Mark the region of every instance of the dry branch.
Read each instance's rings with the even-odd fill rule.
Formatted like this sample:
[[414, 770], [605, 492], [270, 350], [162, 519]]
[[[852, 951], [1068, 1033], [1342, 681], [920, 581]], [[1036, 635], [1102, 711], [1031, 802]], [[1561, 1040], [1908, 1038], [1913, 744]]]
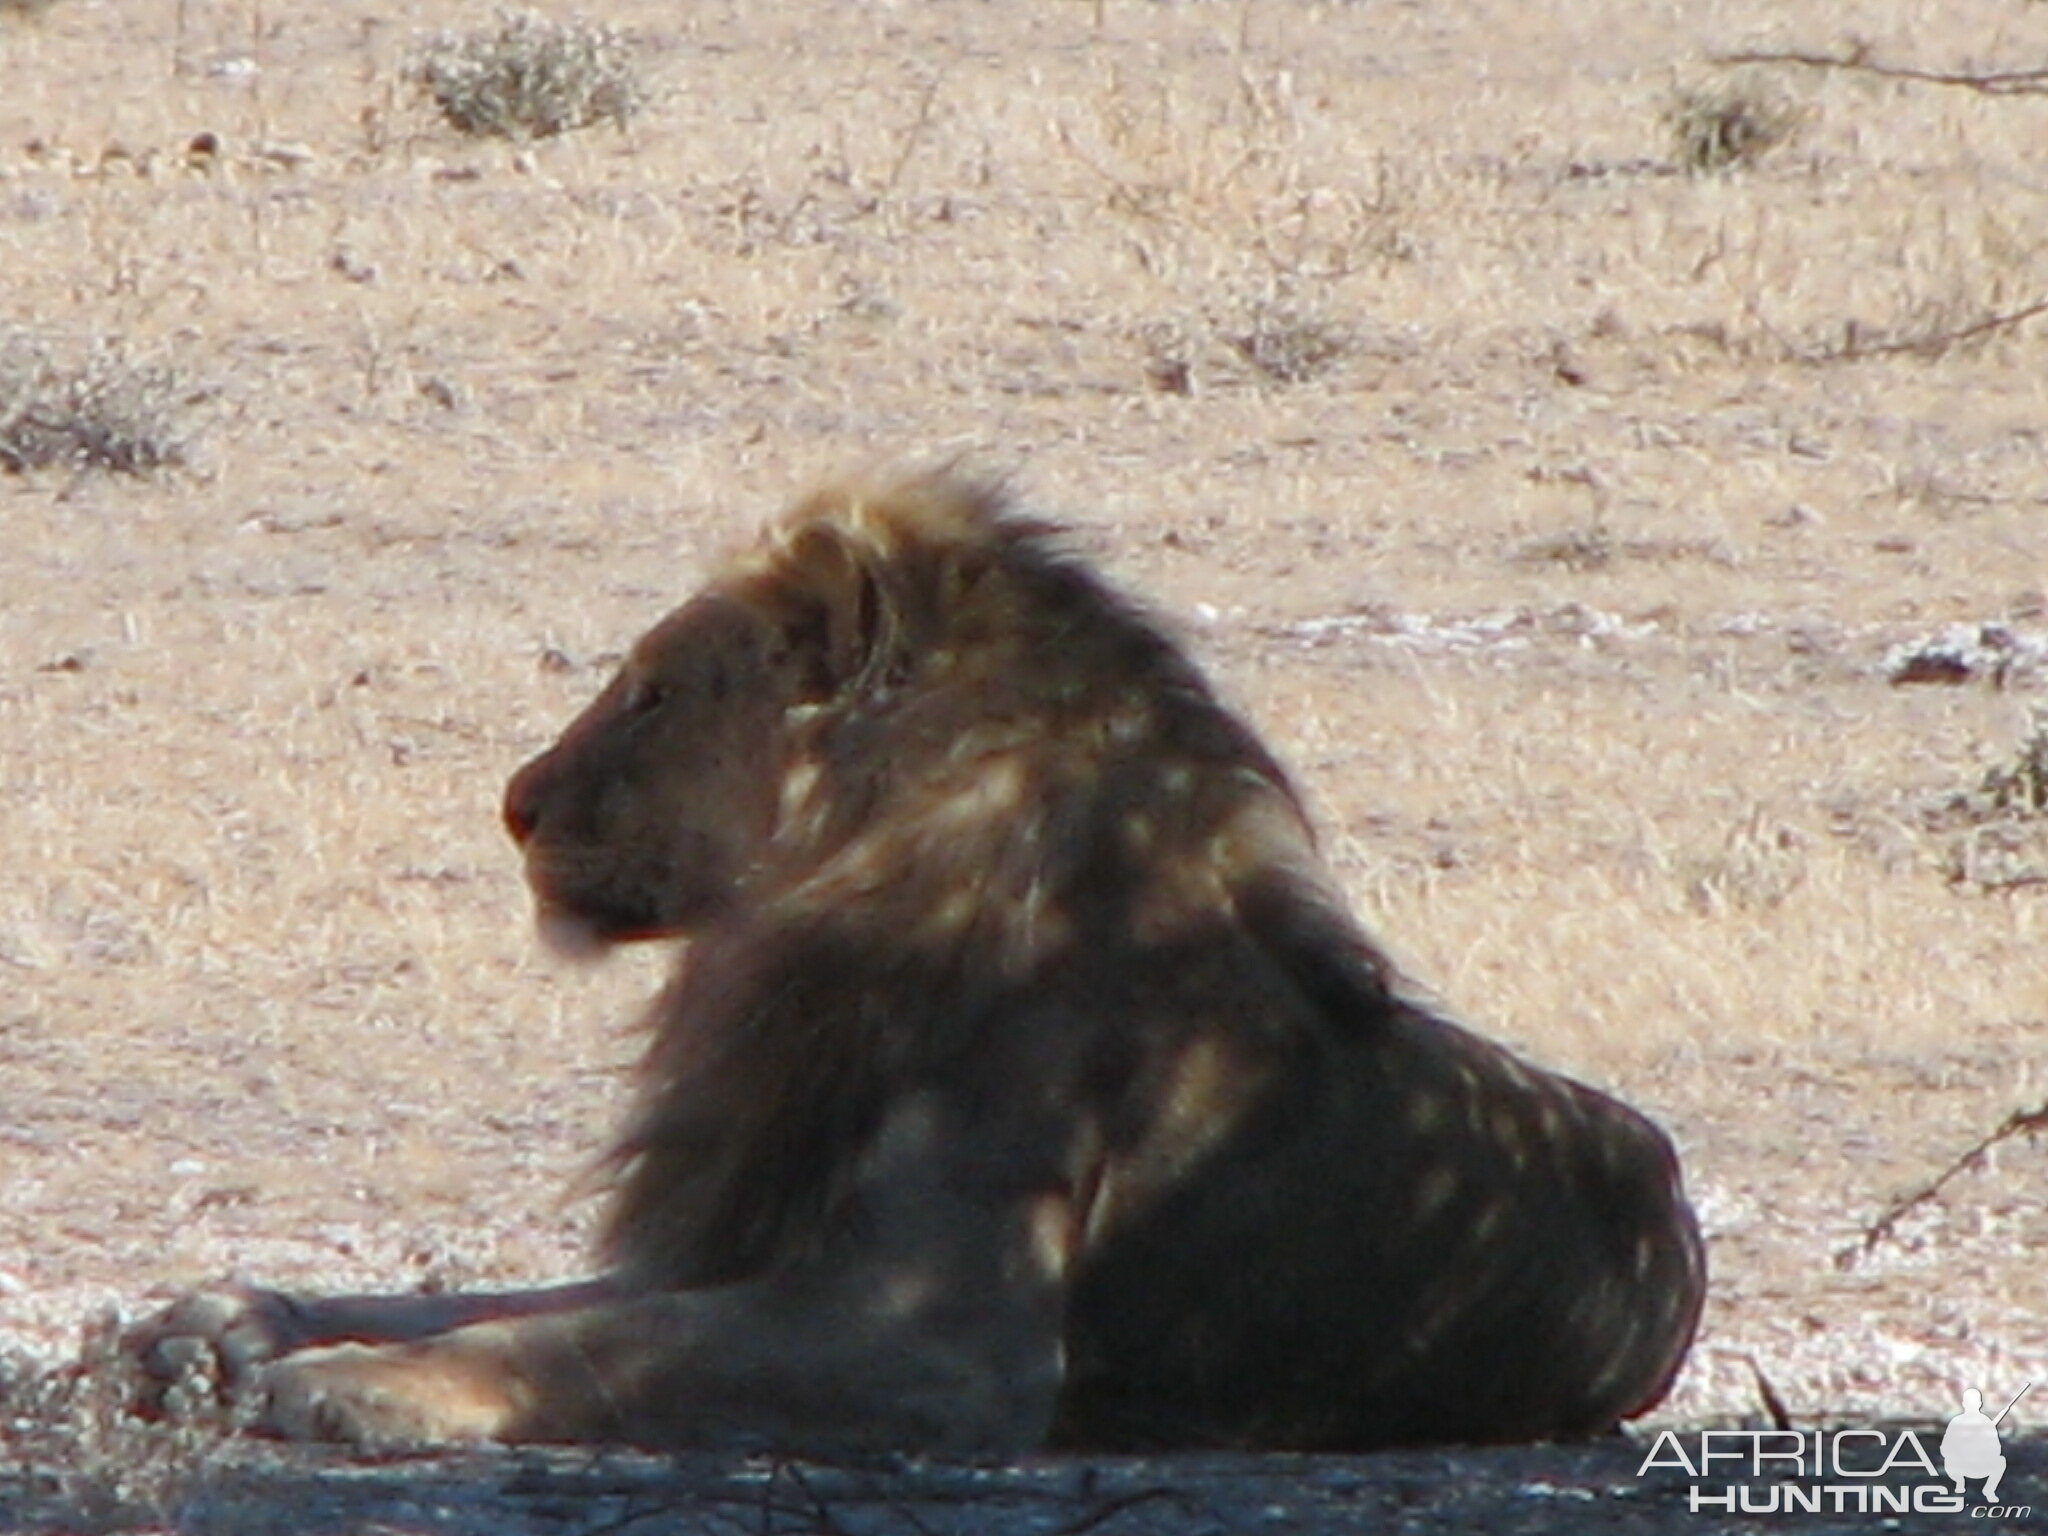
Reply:
[[1852, 361], [1889, 356], [1910, 355], [1933, 358], [1955, 347], [2019, 325], [2048, 312], [2048, 300], [2038, 300], [2014, 310], [1987, 315], [1963, 326], [1880, 340], [1866, 340], [1855, 335], [1838, 345], [1807, 356], [1804, 360], [1814, 362]]
[[1857, 72], [1881, 78], [1967, 89], [1983, 94], [2002, 96], [2048, 94], [2048, 68], [1984, 73], [1939, 71], [1874, 62], [1860, 45], [1846, 54], [1835, 55], [1802, 51], [1749, 51], [1711, 56], [1710, 62], [1718, 66], [1786, 65]]
[[1846, 1271], [1893, 1234], [1899, 1222], [1909, 1213], [1934, 1199], [1948, 1183], [1965, 1171], [1983, 1168], [1989, 1149], [2019, 1134], [2035, 1135], [2048, 1130], [2048, 1100], [2030, 1110], [2013, 1110], [1997, 1128], [1974, 1144], [1932, 1180], [1896, 1200], [1875, 1221], [1866, 1226], [1859, 1241], [1836, 1253], [1835, 1266]]

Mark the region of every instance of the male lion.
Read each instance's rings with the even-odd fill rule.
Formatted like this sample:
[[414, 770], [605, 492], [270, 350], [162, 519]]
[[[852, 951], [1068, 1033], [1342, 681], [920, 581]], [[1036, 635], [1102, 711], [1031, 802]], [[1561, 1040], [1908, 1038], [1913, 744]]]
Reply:
[[191, 1297], [141, 1330], [135, 1344], [160, 1375], [211, 1358], [287, 1433], [376, 1443], [466, 1438], [997, 1452], [1214, 1446], [1328, 1449], [1589, 1436], [1659, 1401], [1689, 1343], [1703, 1296], [1702, 1249], [1665, 1136], [1615, 1099], [1534, 1068], [1406, 999], [1320, 869], [1300, 802], [1270, 753], [1153, 621], [987, 487], [931, 475], [819, 493], [638, 644], [598, 700], [511, 783], [504, 805], [548, 930], [589, 946], [687, 935], [691, 942], [653, 1014], [638, 1108], [618, 1146], [603, 1279], [515, 1296], [301, 1299], [248, 1290]]

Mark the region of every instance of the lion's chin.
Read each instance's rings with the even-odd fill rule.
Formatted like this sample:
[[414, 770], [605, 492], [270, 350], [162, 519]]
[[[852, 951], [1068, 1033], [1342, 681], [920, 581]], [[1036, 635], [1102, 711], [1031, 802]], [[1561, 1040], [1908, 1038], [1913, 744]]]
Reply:
[[560, 958], [587, 963], [606, 956], [620, 941], [587, 916], [544, 904], [537, 913], [536, 925], [541, 942], [548, 952]]

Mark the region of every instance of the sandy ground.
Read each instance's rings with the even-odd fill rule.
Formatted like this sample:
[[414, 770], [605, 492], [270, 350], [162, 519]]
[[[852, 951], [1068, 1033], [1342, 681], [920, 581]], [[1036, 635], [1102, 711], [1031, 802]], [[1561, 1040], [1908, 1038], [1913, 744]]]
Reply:
[[[86, 1317], [233, 1271], [306, 1288], [491, 1283], [574, 1273], [591, 1211], [564, 1193], [605, 1140], [659, 954], [578, 972], [540, 957], [494, 805], [503, 779], [597, 688], [617, 650], [806, 479], [848, 464], [953, 453], [1001, 471], [1165, 610], [1302, 775], [1343, 880], [1418, 985], [1476, 1024], [1645, 1106], [1679, 1139], [1714, 1251], [1707, 1326], [1664, 1422], [1758, 1414], [1760, 1370], [1798, 1421], [1945, 1418], [1966, 1385], [1999, 1399], [2048, 1373], [2043, 1146], [2013, 1138], [1845, 1268], [1865, 1224], [2047, 1091], [2048, 322], [2017, 318], [2048, 294], [2048, 193], [2037, 158], [2046, 102], [1835, 69], [1716, 66], [1728, 50], [1800, 50], [1952, 72], [2039, 67], [2048, 8], [2023, 4], [1466, 4], [814, 4], [798, 12], [620, 2], [651, 97], [635, 121], [521, 146], [457, 135], [414, 98], [404, 74], [422, 33], [491, 17], [428, 3], [176, 7], [65, 0], [36, 20], [0, 14], [0, 301], [11, 345], [141, 378], [184, 465], [137, 478], [48, 467], [0, 481], [0, 1346], [57, 1356]], [[1687, 175], [1670, 124], [1687, 96], [1735, 88], [1786, 116], [1791, 141], [1730, 174]]]

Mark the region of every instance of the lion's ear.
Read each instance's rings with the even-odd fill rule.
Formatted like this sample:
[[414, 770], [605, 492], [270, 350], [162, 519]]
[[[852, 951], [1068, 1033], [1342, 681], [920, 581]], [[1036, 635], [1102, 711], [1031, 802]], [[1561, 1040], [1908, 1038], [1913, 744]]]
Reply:
[[867, 549], [844, 530], [828, 525], [814, 525], [798, 533], [789, 548], [785, 568], [794, 579], [792, 595], [796, 600], [790, 639], [813, 664], [816, 687], [827, 697], [865, 686], [883, 663], [893, 628], [887, 597]]

